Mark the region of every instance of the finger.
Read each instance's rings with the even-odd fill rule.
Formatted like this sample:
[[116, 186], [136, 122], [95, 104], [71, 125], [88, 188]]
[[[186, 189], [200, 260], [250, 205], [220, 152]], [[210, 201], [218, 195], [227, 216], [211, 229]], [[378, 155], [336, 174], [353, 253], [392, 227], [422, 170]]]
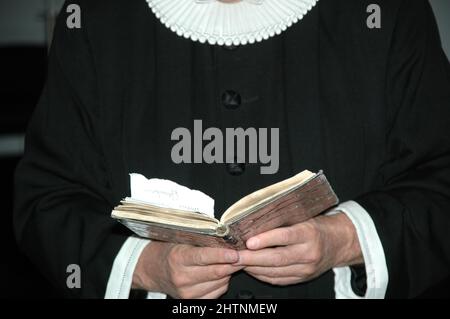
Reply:
[[230, 276], [236, 272], [244, 268], [244, 266], [224, 265], [212, 265], [208, 266], [192, 266], [184, 269], [183, 272], [179, 272], [175, 274], [173, 279], [174, 283], [178, 286], [192, 286], [201, 283], [209, 282], [221, 279]]
[[273, 285], [280, 286], [284, 286], [296, 284], [301, 283], [307, 281], [302, 278], [296, 277], [287, 277], [277, 278], [269, 277], [261, 275], [256, 275], [252, 277], [254, 277], [259, 280]]
[[216, 291], [224, 286], [228, 285], [230, 277], [226, 277], [219, 280], [212, 281], [200, 283], [195, 285], [183, 287], [178, 290], [179, 292], [178, 294], [180, 299], [191, 299], [200, 298], [206, 295]]
[[244, 250], [239, 252], [239, 262], [235, 265], [256, 266], [263, 266], [280, 267], [292, 265], [298, 263], [296, 254], [295, 249], [292, 248], [295, 246], [289, 246], [287, 247], [268, 248], [255, 251], [249, 250]]
[[278, 278], [285, 277], [300, 277], [309, 276], [311, 271], [309, 266], [297, 265], [290, 265], [292, 266], [278, 267], [263, 267], [255, 266], [245, 267], [245, 271], [254, 275], [259, 275]]
[[186, 250], [188, 252], [184, 254], [184, 265], [195, 265], [204, 266], [214, 264], [229, 264], [234, 263], [238, 261], [239, 256], [237, 251], [231, 249], [202, 247], [193, 247]]
[[247, 240], [246, 244], [247, 248], [252, 250], [256, 250], [269, 247], [280, 246], [284, 246], [294, 244], [302, 243], [308, 240], [308, 232], [304, 232], [303, 229], [304, 227], [300, 224], [295, 225], [287, 227], [282, 227], [271, 230], [253, 237]]

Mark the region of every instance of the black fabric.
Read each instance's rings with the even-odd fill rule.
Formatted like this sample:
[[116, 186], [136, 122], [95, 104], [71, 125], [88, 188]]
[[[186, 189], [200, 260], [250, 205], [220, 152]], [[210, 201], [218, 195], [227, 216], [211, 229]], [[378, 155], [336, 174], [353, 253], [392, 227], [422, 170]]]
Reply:
[[366, 272], [365, 265], [356, 265], [358, 266], [354, 266], [350, 267], [351, 273], [351, 287], [354, 293], [361, 297], [362, 297], [366, 294], [367, 290], [367, 276]]
[[[129, 173], [136, 172], [150, 177], [170, 179], [188, 187], [204, 191], [215, 199], [217, 213], [252, 191], [288, 177], [304, 169], [324, 170], [341, 201], [357, 200], [372, 216], [386, 253], [389, 275], [388, 297], [414, 297], [450, 274], [450, 241], [447, 233], [450, 228], [450, 87], [449, 64], [442, 51], [430, 7], [425, 0], [403, 1], [399, 0], [379, 1], [382, 11], [382, 29], [369, 29], [366, 25], [368, 0], [322, 0], [304, 19], [281, 35], [257, 44], [231, 49], [196, 43], [180, 38], [164, 27], [152, 14], [145, 1], [98, 0], [69, 2], [79, 3], [82, 9], [82, 29], [67, 29], [64, 14], [60, 16], [50, 57], [48, 81], [28, 132], [25, 156], [17, 170], [15, 226], [19, 244], [55, 285], [70, 296], [103, 298], [113, 261], [129, 232], [110, 218], [111, 208], [129, 193]], [[193, 119], [202, 119], [204, 128], [280, 128], [280, 170], [274, 175], [260, 175], [260, 164], [246, 163], [243, 174], [230, 174], [225, 164], [174, 164], [171, 158], [171, 132], [178, 127], [193, 129]], [[329, 271], [312, 282], [279, 288], [257, 281], [243, 272], [233, 275], [227, 297], [234, 298], [247, 292], [256, 298], [334, 298], [333, 273]], [[82, 289], [67, 289], [66, 270], [68, 264], [80, 264], [82, 272]], [[239, 107], [226, 108], [221, 97], [228, 90], [240, 95]]]
[[389, 271], [391, 275], [388, 295], [413, 297], [424, 291], [430, 282], [439, 282], [448, 276], [450, 257], [450, 209], [450, 188], [449, 180], [450, 172], [449, 127], [450, 93], [450, 70], [448, 61], [441, 48], [437, 29], [431, 9], [426, 1], [406, 2], [400, 7], [400, 18], [396, 21], [388, 63], [388, 69], [386, 81], [386, 103], [389, 107], [390, 121], [387, 129], [384, 150], [384, 160], [380, 164], [374, 179], [373, 189], [366, 194], [357, 197], [357, 201], [371, 214], [383, 242]]

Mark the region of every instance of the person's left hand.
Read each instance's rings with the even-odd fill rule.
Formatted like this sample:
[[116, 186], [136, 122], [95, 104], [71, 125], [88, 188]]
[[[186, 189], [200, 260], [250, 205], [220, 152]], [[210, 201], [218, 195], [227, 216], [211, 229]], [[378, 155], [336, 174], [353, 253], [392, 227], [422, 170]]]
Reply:
[[355, 228], [349, 218], [343, 213], [330, 216], [320, 216], [305, 222], [291, 226], [279, 228], [260, 234], [249, 239], [246, 243], [248, 249], [239, 252], [239, 262], [236, 264], [245, 266], [244, 270], [257, 279], [275, 285], [290, 285], [311, 280], [334, 267], [362, 264], [364, 262]]

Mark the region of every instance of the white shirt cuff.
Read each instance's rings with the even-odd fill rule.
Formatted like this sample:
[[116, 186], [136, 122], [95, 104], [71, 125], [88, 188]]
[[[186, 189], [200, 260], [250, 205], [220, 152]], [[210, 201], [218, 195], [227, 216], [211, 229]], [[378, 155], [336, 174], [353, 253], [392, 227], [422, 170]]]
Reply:
[[[140, 256], [146, 245], [150, 242], [150, 240], [133, 237], [129, 237], [124, 243], [114, 261], [111, 273], [108, 281], [105, 295], [105, 299], [128, 299], [130, 293], [134, 271]], [[165, 299], [167, 295], [157, 292], [148, 292], [147, 299]]]
[[339, 212], [345, 213], [355, 226], [364, 259], [367, 279], [367, 290], [365, 296], [361, 297], [355, 294], [351, 286], [351, 271], [349, 267], [341, 267], [333, 269], [335, 276], [335, 289], [336, 299], [384, 299], [386, 293], [389, 279], [387, 266], [383, 247], [372, 219], [368, 213], [364, 208], [354, 201], [349, 201], [338, 205], [330, 214], [335, 214]]

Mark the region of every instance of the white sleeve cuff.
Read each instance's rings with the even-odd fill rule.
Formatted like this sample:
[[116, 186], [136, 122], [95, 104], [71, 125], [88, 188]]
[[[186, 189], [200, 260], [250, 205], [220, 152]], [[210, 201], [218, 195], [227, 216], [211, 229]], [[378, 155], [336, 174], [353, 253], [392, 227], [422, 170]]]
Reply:
[[367, 290], [365, 296], [361, 297], [355, 294], [351, 286], [351, 271], [349, 267], [341, 267], [333, 269], [335, 276], [335, 289], [336, 299], [384, 299], [386, 293], [389, 279], [387, 266], [383, 247], [372, 219], [368, 213], [364, 208], [354, 201], [349, 201], [339, 205], [329, 214], [335, 214], [339, 212], [345, 213], [355, 226], [364, 259], [367, 279]]
[[[128, 299], [130, 293], [134, 271], [139, 258], [146, 245], [150, 242], [149, 240], [133, 237], [129, 237], [124, 243], [114, 261], [111, 273], [108, 281], [105, 295], [105, 299]], [[147, 299], [165, 299], [166, 295], [161, 293], [153, 292], [148, 292]]]

